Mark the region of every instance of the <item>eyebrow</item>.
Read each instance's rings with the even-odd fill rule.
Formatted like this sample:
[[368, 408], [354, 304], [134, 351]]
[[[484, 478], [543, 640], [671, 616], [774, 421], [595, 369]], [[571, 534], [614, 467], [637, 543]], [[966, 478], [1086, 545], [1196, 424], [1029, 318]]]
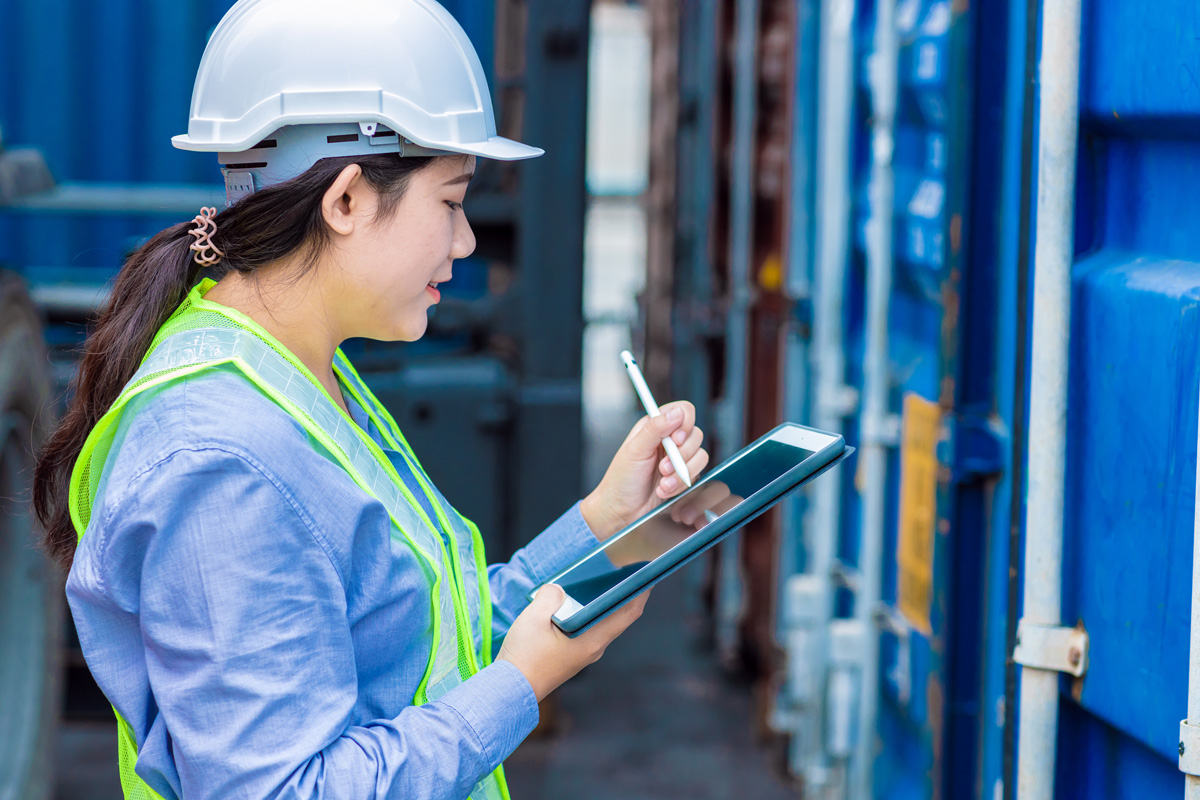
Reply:
[[473, 177], [473, 173], [465, 173], [444, 183], [446, 186], [469, 182]]

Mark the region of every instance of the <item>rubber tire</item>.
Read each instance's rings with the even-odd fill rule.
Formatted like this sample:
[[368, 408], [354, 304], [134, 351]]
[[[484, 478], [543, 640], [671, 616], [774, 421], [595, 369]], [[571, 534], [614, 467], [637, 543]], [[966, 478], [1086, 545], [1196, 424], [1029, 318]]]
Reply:
[[29, 502], [34, 455], [52, 425], [50, 369], [39, 318], [21, 279], [11, 272], [0, 270], [0, 732], [0, 800], [51, 800], [55, 786], [55, 753], [63, 687], [63, 574], [39, 549], [40, 526], [35, 523]]

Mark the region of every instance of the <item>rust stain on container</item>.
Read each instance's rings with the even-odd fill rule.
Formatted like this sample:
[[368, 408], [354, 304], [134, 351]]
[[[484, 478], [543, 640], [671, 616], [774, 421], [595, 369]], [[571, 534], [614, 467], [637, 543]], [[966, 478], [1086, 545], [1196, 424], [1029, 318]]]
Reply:
[[939, 402], [942, 407], [949, 408], [953, 408], [955, 385], [954, 379], [950, 374], [946, 374], [943, 378], [940, 384], [940, 391]]
[[931, 731], [932, 765], [929, 774], [932, 787], [932, 798], [938, 800], [942, 797], [941, 784], [943, 754], [944, 724], [944, 692], [938, 672], [930, 672], [926, 682], [926, 697], [927, 713]]

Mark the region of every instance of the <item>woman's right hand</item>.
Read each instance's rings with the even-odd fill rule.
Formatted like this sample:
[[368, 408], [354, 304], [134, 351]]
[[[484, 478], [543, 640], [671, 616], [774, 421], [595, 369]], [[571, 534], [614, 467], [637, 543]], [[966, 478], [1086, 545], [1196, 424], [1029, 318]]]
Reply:
[[541, 588], [532, 602], [513, 622], [496, 659], [513, 663], [527, 678], [540, 702], [561, 684], [601, 657], [608, 645], [641, 615], [649, 594], [648, 590], [579, 636], [571, 639], [555, 625], [551, 618], [566, 597], [562, 587], [550, 584]]

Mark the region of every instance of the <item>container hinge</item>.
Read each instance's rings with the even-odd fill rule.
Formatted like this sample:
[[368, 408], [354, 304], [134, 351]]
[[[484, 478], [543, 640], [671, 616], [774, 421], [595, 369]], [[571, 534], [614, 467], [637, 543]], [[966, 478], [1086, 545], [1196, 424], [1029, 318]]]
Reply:
[[1193, 724], [1185, 719], [1180, 722], [1178, 768], [1183, 773], [1194, 776], [1200, 776], [1200, 724]]
[[971, 413], [953, 415], [947, 420], [952, 427], [951, 436], [953, 458], [951, 476], [954, 483], [970, 483], [986, 479], [1002, 473], [1006, 466], [1007, 437], [1001, 426], [987, 416]]
[[885, 675], [895, 689], [897, 697], [901, 704], [907, 705], [911, 699], [912, 683], [912, 627], [901, 611], [886, 603], [881, 602], [876, 605], [872, 619], [882, 633], [895, 639], [894, 661]]
[[830, 577], [835, 587], [847, 590], [853, 594], [857, 594], [860, 587], [860, 574], [854, 566], [847, 564], [839, 559], [835, 559], [831, 565], [830, 572]]
[[871, 444], [887, 448], [900, 445], [903, 426], [902, 415], [889, 413], [879, 417], [871, 416], [865, 416], [862, 421], [860, 440], [864, 445]]
[[819, 390], [817, 399], [821, 412], [831, 417], [843, 419], [852, 415], [858, 410], [859, 402], [859, 392], [855, 387], [847, 385], [826, 386]]
[[1013, 653], [1013, 660], [1024, 667], [1061, 672], [1079, 677], [1087, 671], [1089, 639], [1081, 624], [1075, 627], [1056, 626], [1033, 623], [1023, 619], [1018, 623], [1017, 644]]

